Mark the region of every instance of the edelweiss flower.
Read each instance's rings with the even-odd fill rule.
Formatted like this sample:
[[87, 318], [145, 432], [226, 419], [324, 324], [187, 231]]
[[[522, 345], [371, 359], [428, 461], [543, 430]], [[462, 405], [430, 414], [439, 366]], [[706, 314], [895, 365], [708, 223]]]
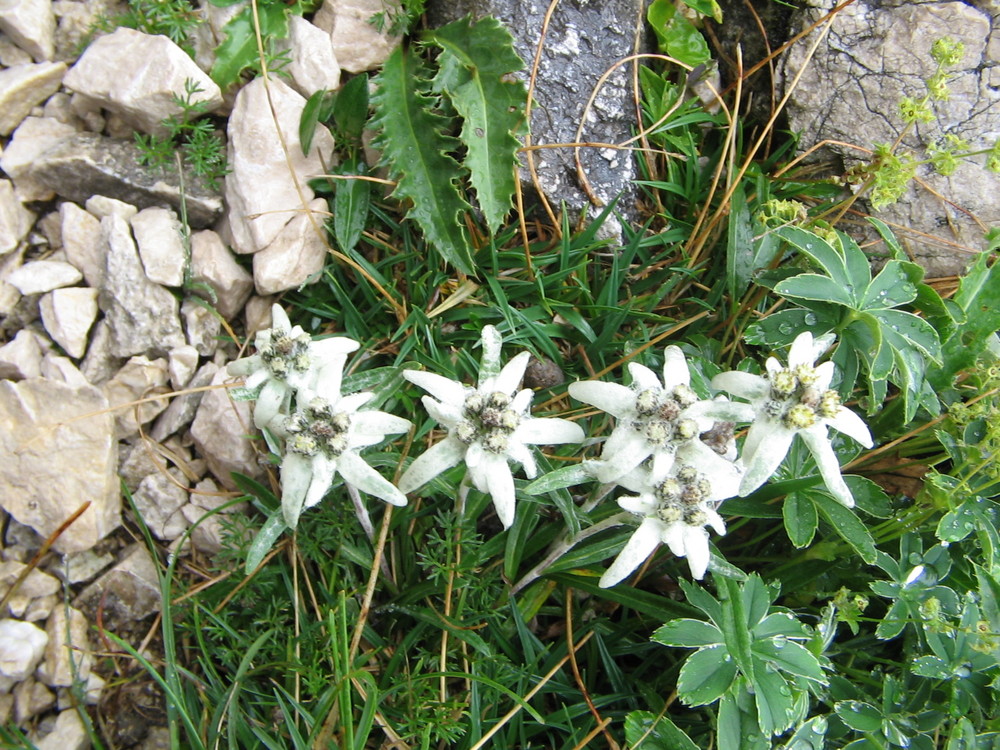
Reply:
[[668, 473], [639, 468], [616, 480], [639, 496], [618, 498], [618, 503], [624, 509], [644, 518], [618, 556], [600, 580], [599, 585], [606, 588], [617, 584], [642, 564], [660, 543], [667, 544], [673, 554], [679, 557], [686, 557], [693, 577], [700, 580], [706, 572], [710, 558], [707, 525], [721, 535], [725, 533], [725, 524], [715, 509], [720, 501], [734, 495], [740, 483], [741, 473], [736, 465], [724, 461], [725, 468], [708, 475], [678, 460]]
[[407, 501], [402, 493], [361, 458], [359, 450], [385, 440], [386, 435], [405, 432], [412, 426], [408, 420], [377, 410], [359, 411], [360, 407], [372, 398], [372, 393], [357, 393], [345, 396], [339, 396], [339, 376], [327, 391], [332, 394], [329, 399], [303, 392], [298, 395], [298, 408], [276, 431], [285, 438], [285, 454], [281, 464], [282, 509], [286, 525], [294, 529], [301, 511], [318, 503], [329, 489], [338, 472], [346, 483], [394, 505], [404, 506]]
[[[665, 476], [676, 458], [686, 456], [691, 461], [697, 461], [696, 455], [706, 456], [712, 452], [698, 437], [711, 429], [715, 421], [705, 418], [695, 406], [701, 402], [689, 385], [690, 375], [684, 355], [677, 346], [668, 346], [664, 351], [663, 383], [650, 368], [637, 363], [629, 363], [628, 368], [632, 378], [631, 387], [600, 381], [575, 382], [569, 386], [570, 396], [592, 405], [616, 417], [616, 425], [603, 447], [601, 460], [587, 464], [598, 480], [604, 482], [615, 481], [637, 467], [648, 458], [653, 457], [653, 472]], [[743, 405], [733, 405], [737, 411], [747, 408]]]
[[343, 369], [348, 354], [358, 349], [359, 343], [347, 337], [333, 337], [316, 342], [299, 326], [292, 327], [287, 314], [276, 303], [272, 308], [272, 327], [257, 333], [255, 340], [256, 354], [230, 363], [227, 369], [231, 375], [246, 376], [245, 388], [251, 392], [259, 388], [253, 413], [255, 425], [259, 428], [267, 427], [281, 413], [288, 414], [293, 394], [299, 390], [314, 391], [322, 371]]
[[[712, 386], [749, 400], [754, 409], [755, 416], [743, 446], [742, 460], [747, 469], [740, 486], [740, 495], [747, 495], [766, 481], [780, 465], [796, 435], [800, 436], [814, 457], [824, 482], [833, 496], [847, 507], [853, 507], [854, 499], [841, 474], [839, 462], [831, 445], [827, 427], [832, 427], [868, 448], [873, 446], [872, 436], [863, 420], [841, 404], [838, 393], [829, 387], [834, 371], [833, 361], [814, 366], [815, 361], [830, 345], [834, 338], [831, 333], [814, 340], [811, 333], [805, 331], [795, 339], [790, 349], [787, 368], [772, 356], [766, 361], [766, 376], [734, 371], [717, 375], [712, 382]], [[713, 408], [706, 413], [721, 415], [725, 408]]]
[[506, 529], [513, 523], [515, 507], [514, 483], [509, 461], [520, 463], [529, 479], [537, 476], [537, 464], [529, 446], [581, 442], [585, 434], [577, 424], [563, 419], [530, 417], [530, 406], [533, 394], [530, 389], [518, 390], [530, 357], [529, 352], [522, 352], [500, 370], [501, 337], [493, 326], [486, 326], [482, 333], [483, 354], [478, 387], [473, 388], [430, 372], [404, 371], [404, 377], [429, 393], [422, 400], [429, 414], [448, 429], [447, 437], [430, 448], [414, 461], [400, 479], [399, 487], [404, 493], [415, 490], [442, 472], [464, 460], [473, 483], [478, 490], [491, 495], [497, 514]]

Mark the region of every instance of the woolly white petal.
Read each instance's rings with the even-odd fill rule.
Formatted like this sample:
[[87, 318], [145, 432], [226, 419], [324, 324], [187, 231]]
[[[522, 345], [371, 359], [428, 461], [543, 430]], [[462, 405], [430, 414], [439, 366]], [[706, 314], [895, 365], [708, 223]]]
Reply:
[[677, 461], [691, 466], [710, 481], [712, 491], [708, 500], [715, 502], [734, 496], [738, 493], [743, 476], [739, 466], [725, 459], [699, 440], [691, 440], [678, 450]]
[[585, 437], [583, 429], [576, 423], [569, 420], [558, 418], [529, 418], [522, 420], [512, 435], [512, 439], [526, 444], [539, 445], [551, 445], [582, 442]]
[[515, 492], [512, 474], [505, 458], [499, 455], [487, 453], [484, 457], [483, 464], [487, 490], [492, 498], [497, 515], [506, 530], [514, 522], [515, 508]]
[[683, 533], [683, 544], [684, 552], [683, 556], [687, 558], [692, 577], [698, 580], [703, 578], [708, 567], [710, 556], [708, 541], [709, 534], [704, 528], [687, 526]]
[[600, 588], [607, 588], [615, 585], [627, 577], [644, 562], [660, 543], [663, 524], [659, 520], [652, 518], [646, 518], [632, 535], [612, 564], [602, 576], [599, 582]]
[[679, 347], [671, 345], [664, 349], [663, 386], [666, 391], [671, 392], [679, 385], [690, 385], [690, 374], [686, 359], [682, 351]]
[[507, 456], [521, 465], [527, 478], [532, 479], [536, 477], [538, 470], [536, 461], [531, 449], [522, 443], [515, 441], [511, 441], [508, 446], [507, 452]]
[[862, 418], [848, 408], [841, 406], [834, 418], [825, 420], [828, 425], [851, 438], [867, 448], [873, 447], [873, 439], [868, 427]]
[[660, 450], [652, 452], [652, 460], [651, 473], [659, 477], [665, 477], [673, 467], [676, 461], [676, 453], [672, 450]]
[[633, 381], [633, 386], [639, 391], [647, 390], [651, 389], [662, 390], [663, 386], [658, 376], [652, 370], [645, 366], [631, 361], [628, 365], [628, 369]]
[[753, 421], [756, 417], [756, 410], [749, 404], [731, 401], [723, 396], [719, 396], [715, 399], [698, 401], [685, 409], [682, 417], [696, 419], [700, 422], [704, 419], [744, 423]]
[[408, 493], [417, 489], [444, 471], [458, 464], [465, 455], [467, 446], [456, 438], [448, 437], [434, 445], [417, 457], [400, 478], [398, 485], [401, 492]]
[[286, 453], [281, 464], [282, 511], [285, 523], [290, 528], [295, 528], [302, 509], [305, 497], [312, 480], [312, 458], [292, 453]]
[[259, 373], [263, 367], [263, 361], [260, 355], [256, 354], [233, 361], [228, 364], [226, 369], [228, 374], [234, 376], [246, 376], [252, 373]]
[[486, 325], [481, 332], [482, 353], [479, 384], [483, 383], [485, 379], [495, 377], [500, 370], [500, 365], [502, 342], [502, 338], [497, 329], [491, 325]]
[[826, 428], [821, 425], [817, 425], [811, 428], [799, 431], [800, 435], [812, 454], [827, 488], [830, 492], [840, 503], [849, 508], [855, 505], [853, 495], [842, 477], [840, 464], [830, 443]]
[[481, 443], [477, 441], [469, 445], [465, 455], [465, 461], [467, 466], [471, 469], [477, 469], [483, 461], [487, 453], [484, 449]]
[[827, 361], [815, 367], [816, 379], [813, 387], [820, 391], [824, 391], [828, 389], [835, 373], [835, 364], [831, 361]]
[[751, 400], [766, 398], [770, 392], [770, 384], [766, 378], [741, 371], [728, 371], [715, 376], [711, 383], [712, 387], [718, 390], [723, 390], [738, 396]]
[[450, 428], [456, 426], [463, 418], [463, 409], [462, 405], [443, 403], [437, 401], [428, 396], [424, 396], [421, 401], [429, 415], [437, 422]]
[[532, 389], [522, 389], [514, 396], [508, 408], [518, 414], [524, 414], [528, 412], [534, 395]]
[[648, 493], [644, 493], [637, 496], [622, 496], [617, 499], [619, 506], [625, 510], [637, 515], [648, 516], [652, 514], [656, 509], [658, 504], [654, 496]]
[[352, 434], [377, 436], [380, 440], [386, 435], [406, 432], [411, 426], [411, 421], [383, 411], [369, 410], [367, 411], [359, 411], [352, 416], [351, 427]]
[[599, 481], [604, 482], [614, 481], [637, 467], [652, 453], [645, 438], [632, 431], [618, 433], [622, 436], [615, 441], [615, 432], [608, 440], [602, 453], [602, 459], [596, 467], [596, 476]]
[[290, 330], [291, 326], [290, 321], [286, 313], [279, 304], [273, 304], [271, 312], [271, 328], [277, 328], [285, 330]]
[[313, 478], [304, 502], [304, 508], [309, 508], [319, 503], [330, 489], [337, 471], [338, 459], [329, 459], [322, 455], [312, 457], [312, 470]]
[[348, 355], [359, 349], [360, 343], [353, 339], [342, 336], [333, 336], [316, 340], [311, 343], [311, 353], [315, 358], [324, 362], [345, 361]]
[[720, 536], [725, 535], [726, 531], [725, 523], [721, 516], [714, 510], [710, 508], [702, 508], [707, 517], [706, 525], [711, 527]]
[[812, 332], [806, 331], [799, 334], [793, 342], [789, 351], [788, 360], [788, 368], [793, 370], [800, 365], [812, 366], [818, 356], [814, 349], [814, 344]]
[[426, 391], [440, 401], [455, 404], [463, 404], [469, 389], [456, 381], [444, 377], [435, 373], [425, 371], [403, 370], [403, 377]]
[[485, 395], [489, 392], [496, 391], [507, 394], [511, 394], [517, 389], [521, 382], [530, 359], [530, 353], [525, 351], [520, 353], [504, 366], [497, 376], [486, 384], [481, 385], [479, 390]]
[[403, 506], [407, 504], [407, 499], [399, 489], [381, 475], [354, 452], [346, 451], [338, 458], [337, 469], [347, 482], [362, 491], [397, 506]]
[[264, 428], [282, 412], [287, 411], [291, 397], [291, 390], [282, 382], [275, 380], [268, 380], [259, 393], [253, 412], [254, 424], [259, 428]]
[[632, 389], [617, 383], [598, 381], [580, 381], [569, 384], [568, 391], [571, 396], [579, 401], [592, 405], [617, 418], [622, 419], [632, 415], [635, 411], [636, 393]]
[[331, 403], [336, 405], [336, 411], [349, 414], [353, 414], [362, 406], [367, 403], [373, 398], [374, 394], [370, 392], [359, 392], [340, 397], [339, 392], [335, 398], [327, 398]]
[[[744, 460], [747, 464], [747, 470], [740, 484], [739, 493], [742, 496], [748, 495], [768, 480], [780, 465], [787, 453], [795, 432], [772, 422], [771, 428], [758, 442], [757, 448], [751, 456], [744, 452]], [[759, 425], [754, 425], [751, 430], [755, 429]]]

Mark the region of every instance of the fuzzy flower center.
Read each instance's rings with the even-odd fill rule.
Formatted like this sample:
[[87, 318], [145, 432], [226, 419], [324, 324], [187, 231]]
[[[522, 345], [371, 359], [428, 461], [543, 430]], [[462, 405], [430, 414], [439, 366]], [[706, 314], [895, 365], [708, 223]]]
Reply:
[[455, 434], [464, 444], [470, 444], [478, 440], [486, 450], [498, 454], [506, 453], [509, 437], [520, 424], [521, 414], [511, 408], [512, 398], [503, 392], [495, 391], [485, 395], [475, 391], [466, 397], [463, 407], [463, 420], [455, 427]]
[[302, 373], [308, 371], [312, 364], [310, 352], [311, 337], [304, 332], [292, 338], [289, 331], [279, 328], [272, 328], [270, 332], [269, 341], [258, 346], [258, 352], [269, 373], [274, 377], [280, 379], [285, 379], [292, 373]]
[[286, 429], [290, 436], [286, 444], [290, 451], [303, 455], [314, 456], [321, 453], [330, 458], [338, 458], [348, 447], [348, 433], [351, 422], [349, 415], [341, 412], [334, 412], [329, 402], [321, 398], [314, 398], [305, 409], [289, 417], [286, 423]]
[[666, 523], [682, 522], [691, 526], [704, 526], [708, 519], [703, 509], [704, 504], [709, 500], [711, 493], [711, 482], [703, 475], [698, 473], [692, 466], [683, 465], [672, 475], [654, 486], [653, 494], [658, 504], [654, 513], [657, 518]]
[[764, 412], [773, 419], [780, 420], [788, 429], [806, 429], [824, 420], [833, 419], [837, 414], [841, 405], [839, 394], [830, 388], [822, 391], [815, 387], [819, 379], [819, 375], [815, 367], [805, 364], [801, 364], [793, 369], [784, 369], [771, 373], [768, 377], [771, 389], [770, 398], [764, 405]]
[[635, 407], [636, 418], [632, 425], [633, 429], [642, 434], [651, 445], [658, 449], [668, 449], [673, 442], [688, 440], [698, 435], [698, 424], [690, 419], [679, 419], [682, 411], [697, 400], [697, 396], [687, 385], [679, 384], [670, 393], [656, 387], [639, 391], [636, 396]]

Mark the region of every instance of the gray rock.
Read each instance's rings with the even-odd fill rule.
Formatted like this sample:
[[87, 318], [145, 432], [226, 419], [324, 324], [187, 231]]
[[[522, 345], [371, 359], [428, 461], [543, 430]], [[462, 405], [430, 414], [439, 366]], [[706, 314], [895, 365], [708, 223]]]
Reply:
[[72, 387], [79, 387], [89, 384], [86, 379], [74, 363], [67, 357], [59, 355], [53, 352], [49, 352], [42, 359], [40, 373], [42, 377], [64, 383]]
[[100, 319], [94, 327], [87, 353], [80, 366], [80, 370], [89, 383], [99, 385], [107, 381], [122, 364], [123, 358], [112, 355], [112, 331], [106, 319]]
[[[564, 0], [556, 5], [544, 42], [537, 77], [530, 127], [532, 144], [588, 142], [619, 144], [631, 138], [636, 120], [629, 65], [618, 66], [595, 97], [594, 105], [585, 113], [586, 104], [597, 81], [619, 61], [635, 52], [636, 20], [644, 18], [645, 3], [640, 0], [609, 0], [598, 4], [585, 0]], [[564, 200], [570, 211], [606, 205], [624, 192], [616, 208], [626, 216], [634, 215], [637, 192], [632, 183], [639, 175], [629, 151], [606, 148], [580, 148], [579, 157], [591, 194], [589, 198], [576, 166], [573, 148], [536, 150], [533, 157], [541, 188], [556, 211]], [[526, 82], [535, 54], [549, 3], [512, 0], [430, 0], [427, 12], [432, 28], [471, 14], [475, 19], [487, 15], [496, 16], [513, 33], [515, 49], [528, 66], [520, 75]], [[529, 179], [526, 170], [522, 170], [522, 182]], [[579, 137], [576, 132], [581, 122], [585, 123]]]
[[123, 27], [92, 42], [78, 61], [67, 73], [63, 82], [66, 87], [91, 98], [110, 111], [119, 114], [128, 123], [148, 133], [164, 136], [170, 132], [163, 122], [166, 118], [183, 116], [184, 110], [175, 100], [187, 98], [187, 81], [191, 82], [200, 90], [189, 97], [191, 102], [200, 104], [205, 112], [210, 112], [222, 105], [222, 95], [218, 87], [178, 45], [165, 36], [149, 34]]
[[220, 335], [222, 330], [222, 324], [216, 313], [202, 302], [190, 298], [184, 300], [181, 305], [181, 315], [183, 319], [188, 343], [195, 348], [200, 356], [212, 356], [218, 348], [219, 343], [217, 339]]
[[169, 405], [167, 399], [146, 400], [153, 396], [166, 393], [169, 389], [167, 384], [169, 378], [166, 360], [161, 358], [151, 360], [144, 356], [134, 356], [109, 380], [101, 386], [111, 406], [115, 411], [116, 436], [119, 440], [129, 438], [135, 435], [141, 425], [147, 425]]
[[38, 668], [37, 675], [43, 682], [51, 687], [63, 687], [73, 685], [75, 677], [84, 680], [89, 676], [93, 659], [90, 652], [89, 627], [87, 620], [80, 611], [72, 607], [57, 607], [47, 622], [46, 629], [48, 637], [44, 660]]
[[53, 290], [74, 285], [83, 279], [82, 273], [72, 264], [60, 261], [40, 260], [27, 263], [9, 275], [6, 280], [20, 291], [22, 295], [44, 294]]
[[108, 402], [100, 391], [92, 387], [75, 388], [53, 381], [34, 378], [16, 383], [0, 380], [0, 442], [5, 460], [0, 463], [0, 505], [20, 522], [33, 528], [43, 537], [50, 535], [87, 499], [91, 505], [53, 544], [61, 553], [90, 548], [119, 525], [121, 506], [112, 416], [108, 410]]
[[[237, 95], [228, 125], [228, 163], [231, 170], [225, 181], [225, 196], [234, 249], [238, 253], [253, 253], [267, 247], [294, 215], [313, 199], [314, 194], [307, 184], [308, 180], [325, 172], [323, 159], [330, 160], [334, 141], [325, 127], [317, 127], [310, 154], [303, 157], [298, 130], [305, 99], [276, 77], [269, 81], [270, 98], [263, 78], [257, 78], [245, 86]], [[281, 137], [276, 129], [275, 119], [280, 126]]]
[[187, 263], [187, 254], [182, 233], [183, 228], [173, 211], [158, 207], [150, 207], [138, 212], [130, 221], [146, 274], [151, 281], [167, 286], [178, 287], [183, 284], [185, 268]]
[[189, 344], [170, 350], [168, 361], [168, 370], [171, 387], [176, 391], [184, 388], [196, 371], [199, 361], [199, 355], [197, 349]]
[[[175, 172], [153, 170], [141, 164], [141, 153], [131, 140], [106, 138], [92, 133], [79, 133], [61, 141], [40, 156], [32, 171], [34, 178], [71, 202], [82, 203], [95, 194], [106, 195], [141, 208], [167, 205], [179, 211], [181, 202], [180, 180]], [[199, 178], [185, 168], [184, 189], [188, 221], [192, 227], [201, 228], [213, 223], [223, 209], [219, 194], [205, 188]]]
[[105, 273], [99, 297], [99, 303], [110, 325], [112, 337], [111, 355], [119, 357], [148, 353], [165, 355], [170, 349], [185, 344], [178, 316], [179, 305], [177, 299], [163, 287], [150, 281], [145, 274], [127, 224], [113, 215], [102, 220], [103, 234], [108, 246]]
[[7, 135], [14, 131], [35, 106], [41, 103], [58, 89], [66, 72], [66, 64], [44, 62], [43, 63], [19, 65], [0, 71], [0, 135]]
[[52, 60], [54, 56], [54, 43], [55, 21], [51, 0], [5, 0], [1, 6], [3, 11], [0, 15], [0, 29], [19, 46], [39, 62]]
[[332, 91], [340, 87], [340, 69], [329, 34], [300, 16], [293, 15], [289, 19], [289, 35], [287, 40], [278, 41], [279, 47], [288, 51], [291, 62], [285, 70], [291, 77], [290, 84], [298, 93], [307, 98], [317, 91], [324, 89]]
[[98, 194], [87, 198], [85, 205], [86, 210], [99, 220], [112, 216], [116, 216], [129, 223], [138, 212], [138, 208], [132, 204], [107, 196]]
[[70, 708], [60, 712], [51, 731], [41, 739], [35, 741], [36, 750], [85, 750], [90, 747], [89, 736], [76, 708]]
[[40, 155], [64, 138], [74, 134], [77, 130], [72, 126], [50, 117], [27, 117], [14, 132], [11, 142], [7, 146], [0, 158], [0, 167], [13, 181], [21, 198], [25, 201], [37, 201], [50, 200], [54, 195], [54, 191], [33, 179], [31, 175], [33, 164]]
[[230, 319], [239, 313], [253, 288], [253, 278], [236, 260], [217, 234], [209, 229], [192, 234], [191, 241], [191, 278], [194, 291], [199, 291], [198, 284], [208, 285], [215, 293], [215, 300], [211, 300], [218, 311], [224, 318]]
[[254, 445], [247, 435], [252, 429], [251, 406], [249, 402], [233, 402], [223, 385], [229, 379], [225, 370], [219, 370], [213, 378], [212, 383], [220, 388], [207, 391], [203, 396], [191, 429], [191, 435], [199, 452], [206, 460], [211, 471], [224, 487], [236, 489], [230, 474], [235, 471], [253, 477], [259, 476], [262, 472]]
[[87, 336], [96, 317], [98, 309], [97, 300], [98, 290], [91, 288], [67, 288], [55, 290], [45, 295], [40, 301], [40, 309], [43, 323], [46, 330], [55, 342], [60, 345], [67, 354], [76, 359], [82, 358], [86, 350]]
[[[6, 596], [10, 588], [27, 569], [27, 574], [18, 587], [8, 598], [5, 612], [0, 613], [3, 617], [9, 615], [15, 618], [26, 619], [25, 615], [34, 600], [51, 596], [60, 591], [61, 587], [59, 580], [38, 568], [28, 569], [27, 565], [13, 559], [0, 563], [0, 596]], [[2, 666], [0, 666], [0, 673], [4, 673]]]
[[33, 220], [33, 215], [24, 207], [15, 192], [13, 184], [8, 180], [0, 180], [0, 257], [15, 250], [30, 230]]
[[73, 604], [82, 610], [96, 613], [99, 606], [102, 610], [105, 627], [115, 631], [125, 626], [131, 627], [136, 622], [160, 610], [161, 600], [156, 564], [147, 549], [142, 544], [134, 544], [123, 550], [121, 561], [83, 591]]
[[188, 493], [181, 485], [177, 477], [158, 471], [145, 477], [140, 483], [134, 494], [136, 507], [151, 533], [161, 540], [173, 540], [180, 536], [187, 527], [188, 523], [182, 514], [177, 512], [190, 501]]
[[41, 372], [42, 352], [38, 336], [29, 329], [21, 329], [12, 340], [0, 347], [0, 378], [12, 380], [22, 380], [39, 376]]
[[56, 701], [56, 695], [43, 684], [29, 677], [14, 688], [15, 705], [15, 719], [20, 725], [52, 707]]
[[[908, 0], [860, 0], [837, 13], [829, 34], [809, 62], [805, 57], [813, 37], [807, 37], [789, 50], [780, 64], [786, 86], [805, 65], [805, 71], [790, 99], [787, 109], [792, 130], [803, 132], [798, 146], [804, 150], [828, 138], [867, 148], [894, 142], [904, 127], [898, 113], [902, 96], [921, 98], [926, 92], [925, 81], [936, 69], [929, 50], [936, 39], [946, 36], [965, 44], [965, 53], [950, 83], [951, 99], [933, 103], [935, 121], [914, 127], [902, 145], [923, 159], [924, 149], [949, 133], [967, 139], [973, 149], [990, 148], [1000, 132], [1000, 30], [988, 13], [963, 2], [912, 2]], [[975, 252], [985, 249], [982, 226], [1000, 224], [1000, 177], [983, 169], [984, 157], [977, 157], [946, 179], [927, 167], [917, 171], [930, 190], [914, 184], [900, 202], [873, 214], [900, 228], [900, 240], [932, 276], [960, 273]], [[812, 0], [793, 25], [793, 33], [828, 12], [833, 0]], [[846, 168], [859, 163], [860, 151], [835, 145], [823, 153], [839, 158]]]
[[[204, 393], [198, 392], [174, 397], [167, 408], [156, 421], [150, 431], [150, 436], [153, 440], [161, 442], [171, 435], [177, 433], [193, 421]], [[219, 369], [214, 363], [208, 362], [199, 369], [187, 384], [188, 389], [200, 388], [209, 385]]]
[[89, 286], [99, 289], [103, 283], [107, 245], [103, 238], [100, 221], [91, 214], [72, 202], [65, 202], [60, 205], [61, 233], [63, 246], [68, 261], [78, 268]]
[[[393, 25], [394, 17], [402, 11], [398, 0], [324, 0], [314, 19], [315, 25], [329, 33], [335, 56], [341, 68], [354, 73], [370, 70], [382, 64], [401, 41], [401, 36], [388, 33]], [[381, 24], [375, 17], [380, 14]]]
[[[253, 279], [258, 294], [269, 295], [296, 288], [311, 280], [316, 281], [326, 262], [329, 248], [324, 233], [324, 222], [322, 213], [310, 215], [304, 212], [295, 215], [268, 246], [253, 256]], [[311, 212], [325, 212], [327, 205], [324, 199], [315, 199], [308, 205]]]

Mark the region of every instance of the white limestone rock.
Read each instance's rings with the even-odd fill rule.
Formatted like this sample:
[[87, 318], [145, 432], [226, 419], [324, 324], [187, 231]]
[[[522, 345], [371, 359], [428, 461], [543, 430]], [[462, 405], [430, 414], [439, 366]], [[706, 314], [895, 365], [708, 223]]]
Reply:
[[7, 277], [7, 281], [18, 289], [22, 295], [41, 294], [64, 287], [68, 287], [78, 283], [83, 279], [82, 273], [74, 266], [68, 262], [45, 260], [27, 262]]
[[[306, 100], [278, 78], [272, 78], [269, 83], [274, 115], [268, 100], [264, 78], [257, 78], [243, 88], [236, 97], [228, 125], [228, 162], [231, 172], [226, 178], [224, 190], [235, 253], [254, 253], [268, 246], [297, 211], [313, 199], [314, 194], [307, 184], [308, 180], [324, 173], [324, 160], [330, 160], [333, 150], [333, 141], [326, 127], [317, 127], [309, 155], [303, 156], [297, 129]], [[275, 125], [275, 115], [280, 128], [281, 138]], [[282, 147], [282, 140], [287, 150], [287, 156]]]
[[112, 354], [112, 334], [110, 326], [107, 320], [102, 318], [94, 325], [87, 352], [80, 364], [80, 371], [89, 383], [98, 386], [110, 379], [123, 363], [124, 359]]
[[186, 96], [185, 80], [193, 80], [201, 90], [190, 98], [194, 102], [205, 102], [205, 111], [211, 111], [222, 105], [222, 95], [217, 85], [173, 41], [162, 35], [151, 35], [127, 28], [119, 28], [112, 33], [101, 37], [89, 45], [82, 56], [66, 75], [64, 81], [66, 87], [99, 101], [103, 107], [122, 116], [129, 123], [148, 133], [166, 135], [168, 131], [162, 122], [166, 117], [182, 115], [183, 111], [173, 98]]
[[[29, 570], [17, 588], [8, 598], [5, 611], [0, 612], [0, 616], [9, 616], [20, 619], [27, 619], [26, 614], [34, 600], [52, 596], [61, 590], [61, 585], [58, 579], [37, 568]], [[20, 576], [24, 574], [28, 566], [14, 559], [0, 563], [0, 596], [5, 596]]]
[[4, 36], [0, 35], [0, 65], [7, 67], [12, 67], [16, 65], [27, 64], [33, 62], [31, 55], [16, 45]]
[[[380, 66], [400, 43], [401, 36], [387, 33], [394, 17], [403, 12], [397, 0], [325, 0], [314, 18], [315, 25], [329, 33], [336, 57], [341, 69], [354, 73], [366, 71]], [[381, 13], [384, 20], [380, 30], [373, 17]]]
[[182, 535], [188, 525], [187, 520], [179, 511], [189, 502], [188, 492], [184, 489], [180, 478], [158, 471], [145, 477], [140, 483], [133, 496], [136, 506], [143, 520], [153, 534], [159, 539], [171, 541]]
[[120, 358], [140, 354], [166, 354], [169, 350], [185, 344], [178, 316], [179, 302], [167, 289], [150, 281], [145, 274], [128, 226], [119, 216], [109, 216], [102, 219], [102, 231], [108, 246], [104, 277], [99, 296], [99, 303], [110, 325], [111, 337], [111, 354]]
[[98, 310], [97, 299], [98, 289], [74, 287], [56, 289], [42, 297], [40, 301], [40, 311], [45, 329], [56, 343], [60, 345], [65, 352], [75, 359], [80, 359], [86, 351], [88, 333], [96, 318]]
[[115, 411], [116, 437], [120, 440], [134, 436], [138, 431], [140, 425], [146, 425], [162, 412], [168, 405], [168, 399], [145, 400], [153, 396], [165, 393], [169, 390], [168, 384], [169, 378], [167, 361], [161, 357], [151, 361], [147, 356], [139, 355], [130, 358], [122, 368], [109, 380], [102, 387], [110, 405]]
[[29, 720], [51, 708], [56, 703], [56, 695], [43, 684], [29, 677], [15, 687], [13, 692], [15, 699], [15, 720], [22, 725]]
[[[151, 438], [156, 441], [161, 442], [171, 435], [177, 433], [193, 421], [203, 395], [202, 391], [174, 397], [167, 408], [157, 419], [149, 433]], [[206, 362], [195, 374], [187, 384], [188, 389], [200, 388], [209, 385], [220, 368], [212, 362]]]
[[183, 239], [181, 223], [173, 211], [159, 207], [151, 207], [142, 210], [133, 216], [130, 222], [147, 277], [152, 281], [165, 286], [179, 287], [183, 284], [187, 255]]
[[0, 135], [6, 136], [13, 132], [30, 113], [32, 109], [58, 90], [66, 71], [66, 65], [62, 63], [41, 62], [43, 63], [19, 65], [0, 70]]
[[57, 607], [47, 621], [46, 628], [48, 639], [44, 660], [38, 667], [37, 676], [40, 680], [51, 687], [66, 687], [74, 684], [74, 674], [84, 681], [89, 676], [93, 659], [88, 633], [89, 627], [86, 617], [78, 610], [72, 607]]
[[340, 69], [329, 34], [302, 17], [293, 15], [289, 19], [289, 35], [287, 39], [278, 42], [279, 47], [288, 51], [291, 62], [284, 70], [291, 76], [290, 84], [298, 93], [307, 98], [321, 89], [332, 91], [340, 87]]
[[0, 162], [0, 167], [13, 181], [21, 199], [27, 202], [51, 200], [55, 195], [54, 191], [31, 178], [31, 165], [41, 154], [64, 138], [75, 133], [77, 129], [52, 117], [32, 117], [28, 116], [14, 132], [12, 139], [3, 152]]
[[0, 5], [0, 29], [22, 49], [38, 62], [49, 61], [53, 59], [55, 51], [54, 45], [55, 19], [51, 0], [4, 0]]
[[52, 730], [42, 738], [35, 741], [36, 750], [87, 750], [90, 746], [89, 737], [76, 708], [69, 708], [60, 712]]
[[[265, 295], [274, 294], [299, 287], [321, 272], [327, 259], [328, 247], [324, 234], [323, 216], [316, 213], [310, 215], [303, 212], [296, 215], [281, 231], [268, 247], [253, 255], [253, 273], [255, 286], [258, 294]], [[326, 208], [326, 201], [317, 198], [308, 205], [311, 212], [323, 212]]]
[[0, 257], [14, 251], [30, 230], [33, 220], [33, 214], [24, 207], [16, 194], [12, 182], [8, 180], [0, 180]]
[[214, 290], [217, 298], [214, 304], [219, 313], [226, 319], [230, 319], [238, 313], [253, 289], [253, 280], [251, 275], [237, 263], [231, 252], [223, 243], [218, 234], [211, 230], [203, 230], [193, 234], [191, 238], [191, 274], [193, 284], [206, 284]]
[[48, 635], [45, 631], [33, 624], [13, 619], [2, 619], [0, 623], [0, 692], [6, 692], [14, 683], [22, 681], [32, 674], [44, 655], [48, 641]]
[[42, 377], [64, 383], [73, 387], [80, 387], [88, 384], [87, 380], [73, 362], [67, 357], [58, 355], [54, 352], [48, 352], [41, 360], [40, 373]]
[[270, 296], [266, 297], [252, 296], [247, 302], [245, 309], [245, 320], [247, 336], [252, 339], [257, 332], [271, 327], [272, 323], [271, 311], [275, 298]]
[[63, 553], [90, 548], [120, 524], [121, 503], [114, 435], [114, 420], [108, 409], [108, 401], [99, 390], [91, 386], [76, 388], [50, 380], [32, 378], [20, 382], [0, 381], [0, 452], [5, 458], [0, 464], [0, 505], [18, 521], [32, 528], [43, 537], [49, 537], [87, 499], [91, 505], [54, 541], [54, 548]]
[[136, 206], [108, 196], [102, 195], [93, 195], [86, 199], [85, 207], [87, 211], [100, 220], [110, 216], [117, 216], [126, 222], [130, 222], [132, 218], [137, 214], [138, 210]]
[[72, 202], [63, 202], [59, 208], [62, 241], [67, 260], [79, 269], [88, 285], [99, 289], [102, 285], [104, 276], [105, 256], [107, 245], [103, 238], [100, 221], [87, 211]]
[[176, 391], [183, 390], [197, 369], [199, 360], [199, 354], [196, 348], [190, 345], [185, 345], [171, 350], [168, 356], [168, 370], [171, 387]]
[[254, 445], [248, 437], [253, 428], [250, 402], [233, 402], [223, 385], [229, 378], [224, 368], [215, 374], [211, 384], [221, 387], [204, 393], [191, 429], [191, 435], [200, 454], [207, 460], [209, 468], [222, 485], [230, 489], [237, 489], [230, 475], [234, 471], [253, 477], [260, 476], [262, 472]]
[[219, 346], [218, 338], [222, 331], [221, 321], [214, 311], [198, 300], [188, 298], [181, 303], [181, 316], [183, 320], [188, 343], [196, 349], [198, 354], [202, 356], [212, 356]]
[[41, 374], [41, 364], [43, 355], [38, 336], [28, 329], [21, 329], [12, 340], [0, 347], [0, 379], [19, 380], [37, 377]]

